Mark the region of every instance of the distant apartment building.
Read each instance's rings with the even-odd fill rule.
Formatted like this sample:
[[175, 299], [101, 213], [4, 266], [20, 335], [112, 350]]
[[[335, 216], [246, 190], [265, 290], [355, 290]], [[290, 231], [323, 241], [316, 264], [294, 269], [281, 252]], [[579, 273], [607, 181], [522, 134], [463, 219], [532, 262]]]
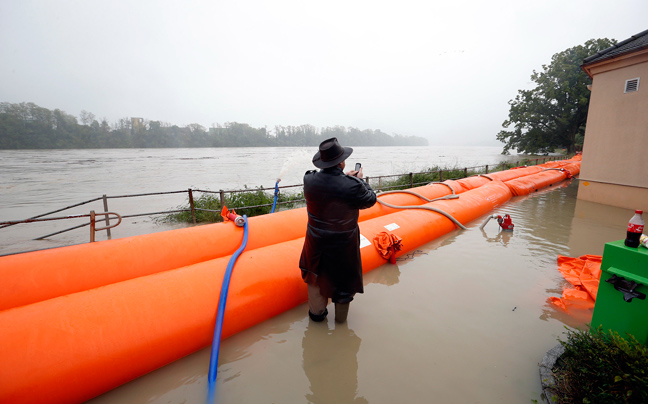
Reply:
[[648, 29], [585, 59], [581, 68], [593, 79], [584, 143], [578, 194], [579, 199], [630, 209], [642, 209], [648, 212]]
[[145, 129], [144, 124], [144, 120], [143, 118], [135, 117], [131, 117], [131, 132], [132, 134], [142, 129]]

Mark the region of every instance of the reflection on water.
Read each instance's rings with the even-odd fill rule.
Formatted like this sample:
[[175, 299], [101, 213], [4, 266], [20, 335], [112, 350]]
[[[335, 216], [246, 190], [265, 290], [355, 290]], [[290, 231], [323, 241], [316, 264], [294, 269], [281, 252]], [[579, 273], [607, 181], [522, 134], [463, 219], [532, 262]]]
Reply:
[[571, 219], [571, 230], [570, 234], [569, 245], [575, 256], [588, 254], [603, 255], [603, 247], [606, 242], [617, 240], [625, 238], [625, 230], [619, 231], [620, 227], [622, 228], [627, 225], [628, 220], [632, 217], [632, 212], [626, 209], [608, 206], [588, 201], [581, 200], [577, 200], [573, 217]]
[[365, 284], [380, 284], [388, 286], [394, 285], [398, 283], [401, 272], [398, 266], [389, 263], [383, 264], [382, 270], [378, 271], [372, 271], [365, 274], [363, 279]]
[[346, 403], [363, 404], [369, 403], [364, 397], [359, 397], [357, 389], [358, 383], [357, 379], [358, 365], [357, 355], [361, 344], [361, 339], [349, 328], [348, 323], [340, 324], [334, 323], [334, 329], [329, 329], [328, 323], [316, 323], [311, 321], [305, 331], [302, 343], [303, 353], [303, 368], [310, 384], [310, 393], [305, 396], [308, 402], [314, 404]]
[[[576, 181], [561, 184], [525, 197], [517, 197], [488, 214], [511, 215], [515, 228], [512, 233], [500, 231], [497, 222], [492, 220], [481, 232], [479, 228], [486, 216], [467, 224], [468, 230], [454, 231], [399, 258], [397, 265], [387, 264], [365, 275], [365, 293], [358, 295], [352, 304], [347, 325], [339, 327], [330, 317], [326, 322], [314, 324], [308, 319], [306, 305], [302, 305], [223, 341], [217, 383], [217, 403], [415, 403], [497, 403], [514, 404], [541, 401], [538, 362], [564, 335], [565, 327], [584, 327], [591, 319], [591, 310], [565, 312], [547, 302], [548, 297], [561, 295], [566, 282], [557, 270], [556, 255], [576, 256], [602, 253], [604, 243], [625, 238], [625, 225], [633, 212], [576, 200]], [[206, 395], [206, 374], [209, 363], [209, 350], [205, 349], [92, 400], [92, 404], [121, 402], [136, 403], [204, 403]]]
[[503, 246], [506, 247], [513, 236], [513, 231], [504, 231], [500, 229], [494, 236], [489, 236], [485, 230], [481, 230], [483, 236], [485, 240], [491, 243], [497, 243]]

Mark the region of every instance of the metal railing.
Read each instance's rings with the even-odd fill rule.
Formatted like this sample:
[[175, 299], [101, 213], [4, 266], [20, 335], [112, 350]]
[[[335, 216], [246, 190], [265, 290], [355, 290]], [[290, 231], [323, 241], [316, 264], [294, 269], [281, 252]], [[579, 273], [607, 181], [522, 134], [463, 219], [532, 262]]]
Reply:
[[[89, 217], [94, 213], [96, 215], [104, 215], [105, 219], [92, 219], [88, 222], [49, 234], [35, 238], [34, 240], [40, 240], [52, 236], [60, 234], [80, 228], [90, 226], [97, 231], [106, 231], [106, 235], [109, 240], [112, 236], [111, 229], [121, 223], [122, 219], [146, 216], [165, 215], [184, 212], [191, 212], [192, 219], [192, 223], [196, 223], [196, 212], [200, 211], [216, 213], [220, 214], [220, 210], [213, 210], [196, 207], [194, 200], [194, 193], [219, 194], [220, 206], [225, 206], [225, 202], [226, 194], [230, 194], [274, 190], [274, 188], [261, 188], [237, 190], [223, 190], [215, 191], [196, 189], [189, 189], [181, 191], [172, 191], [110, 196], [105, 195], [68, 206], [22, 220], [0, 222], [0, 229], [20, 224]], [[179, 194], [186, 193], [189, 201], [189, 207], [186, 209], [178, 209], [122, 215], [108, 211], [108, 199], [114, 199]], [[44, 218], [46, 216], [95, 202], [103, 201], [104, 212], [96, 213], [92, 210], [90, 214], [73, 215], [51, 218]], [[231, 207], [231, 209], [235, 209], [240, 210], [272, 206], [272, 203], [259, 205]], [[305, 199], [299, 199], [283, 202], [277, 202], [277, 206], [297, 203], [305, 201]], [[297, 188], [303, 188], [302, 184], [277, 187], [280, 189]], [[110, 214], [115, 215], [118, 219], [118, 223], [112, 226], [110, 222]], [[95, 223], [100, 223], [105, 222], [107, 226], [100, 228], [95, 228]], [[94, 232], [91, 231], [91, 241], [94, 241]]]
[[[528, 165], [534, 165], [543, 164], [549, 161], [562, 160], [566, 156], [552, 156], [548, 157], [531, 159], [523, 159], [514, 163], [506, 164], [501, 163], [494, 165], [483, 165], [453, 169], [431, 170], [423, 172], [379, 176], [365, 177], [365, 180], [373, 187], [380, 192], [388, 190], [410, 188], [427, 184], [433, 181], [438, 182], [442, 182], [445, 180], [454, 180], [467, 177], [471, 175], [484, 174], [488, 174], [492, 168], [496, 171], [510, 167], [508, 166], [517, 167]], [[415, 182], [415, 176], [419, 175], [425, 180]], [[403, 179], [408, 178], [408, 181]]]
[[[214, 191], [189, 188], [185, 190], [110, 196], [105, 195], [22, 220], [0, 222], [0, 229], [20, 224], [87, 217], [91, 218], [89, 222], [35, 238], [39, 240], [86, 226], [91, 226], [91, 233], [90, 242], [94, 241], [95, 231], [106, 231], [107, 238], [111, 239], [111, 229], [120, 224], [122, 219], [145, 216], [165, 215], [183, 212], [191, 212], [192, 223], [196, 224], [196, 212], [200, 211], [220, 214], [220, 210], [214, 210], [197, 207], [194, 198], [194, 193], [218, 194], [221, 208], [225, 206], [226, 194], [230, 194], [264, 191], [274, 191], [275, 187], [267, 188], [258, 188], [251, 189]], [[545, 158], [523, 159], [515, 163], [469, 167], [458, 169], [430, 170], [422, 172], [366, 177], [365, 181], [369, 183], [374, 182], [374, 188], [379, 192], [396, 189], [410, 188], [436, 181], [441, 182], [445, 180], [457, 179], [483, 173], [489, 174], [489, 167], [501, 168], [516, 167], [529, 163], [542, 164], [546, 162], [565, 158], [565, 156], [554, 156]], [[123, 215], [108, 211], [108, 199], [114, 199], [178, 194], [187, 193], [189, 208]], [[96, 213], [92, 211], [88, 214], [49, 218], [43, 218], [46, 216], [91, 203], [99, 200], [103, 202], [104, 212]], [[255, 208], [271, 207], [273, 203], [248, 206], [235, 206], [229, 208], [242, 211]], [[277, 206], [305, 202], [305, 199], [295, 199], [282, 202], [277, 201]], [[296, 188], [303, 188], [303, 184], [276, 187], [280, 190]], [[111, 226], [110, 220], [110, 215], [115, 215], [119, 222]], [[106, 226], [96, 229], [96, 223], [105, 222]], [[95, 219], [94, 215], [104, 215], [103, 219]], [[424, 180], [415, 182], [416, 176], [420, 176]]]
[[[114, 212], [104, 212], [96, 213], [93, 209], [89, 214], [73, 215], [60, 217], [44, 218], [40, 218], [41, 217], [48, 214], [39, 215], [39, 218], [37, 218], [32, 218], [20, 221], [14, 221], [0, 222], [1, 228], [7, 227], [18, 224], [50, 221], [80, 218], [86, 217], [90, 218], [89, 222], [71, 228], [46, 235], [37, 238], [34, 240], [39, 240], [71, 230], [87, 226], [90, 226], [90, 242], [95, 242], [95, 233], [98, 231], [109, 230], [119, 225], [123, 218], [118, 214]], [[109, 225], [109, 215], [114, 215], [118, 221], [113, 225]], [[96, 228], [96, 223], [106, 221], [107, 226], [100, 228]], [[105, 219], [101, 220], [96, 220], [96, 215], [105, 216]]]

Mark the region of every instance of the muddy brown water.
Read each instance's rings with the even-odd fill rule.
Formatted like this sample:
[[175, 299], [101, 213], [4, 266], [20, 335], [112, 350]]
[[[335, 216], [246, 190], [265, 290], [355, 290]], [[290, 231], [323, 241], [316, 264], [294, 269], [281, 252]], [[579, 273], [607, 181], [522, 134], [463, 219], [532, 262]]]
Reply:
[[[47, 150], [0, 150], [0, 222], [21, 220], [105, 196], [109, 197], [108, 210], [124, 216], [173, 210], [179, 206], [188, 204], [187, 188], [215, 191], [263, 187], [273, 188], [277, 178], [282, 178], [281, 186], [301, 184], [305, 171], [313, 169], [312, 157], [318, 148], [293, 147], [289, 148], [252, 147], [246, 148]], [[451, 147], [355, 147], [349, 163], [361, 162], [366, 176], [378, 176], [420, 171], [436, 165], [446, 168], [461, 168], [491, 164], [491, 169], [500, 161], [520, 161], [524, 156], [502, 156], [500, 147], [459, 146]], [[89, 242], [89, 226], [38, 240], [33, 239], [89, 222], [87, 218], [23, 224], [0, 229], [0, 255]], [[111, 230], [114, 239], [174, 229], [185, 225], [174, 223], [160, 223], [161, 216], [144, 216], [125, 218], [119, 226]], [[53, 214], [48, 217], [88, 214], [92, 210], [104, 212], [103, 201], [99, 200]], [[116, 196], [165, 192], [185, 191], [181, 193], [122, 198]], [[96, 241], [106, 240], [106, 231], [96, 233]], [[298, 192], [299, 188], [281, 190], [287, 193]], [[198, 198], [205, 194], [198, 192], [193, 197]]]
[[[556, 260], [558, 255], [602, 254], [604, 243], [624, 238], [626, 225], [632, 213], [624, 209], [576, 200], [577, 180], [556, 185], [526, 197], [516, 197], [490, 214], [511, 214], [516, 229], [511, 233], [499, 231], [496, 221], [491, 220], [482, 231], [478, 229], [486, 217], [471, 222], [465, 231], [458, 230], [418, 248], [399, 259], [396, 265], [387, 264], [365, 275], [365, 293], [357, 296], [351, 306], [348, 323], [336, 325], [331, 314], [323, 324], [310, 321], [304, 304], [222, 341], [216, 388], [216, 403], [509, 403], [542, 402], [538, 365], [546, 352], [564, 338], [565, 327], [584, 327], [591, 319], [591, 310], [567, 313], [547, 302], [547, 297], [560, 295], [567, 284], [557, 271]], [[210, 348], [206, 348], [89, 401], [93, 404], [117, 403], [205, 403], [207, 399], [207, 377]]]

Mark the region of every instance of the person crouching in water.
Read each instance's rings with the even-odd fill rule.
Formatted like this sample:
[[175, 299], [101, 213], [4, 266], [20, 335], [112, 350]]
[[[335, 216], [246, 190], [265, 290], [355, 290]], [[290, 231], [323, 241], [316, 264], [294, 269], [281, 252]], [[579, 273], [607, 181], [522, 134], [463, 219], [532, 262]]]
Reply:
[[308, 284], [309, 315], [312, 320], [318, 322], [323, 321], [328, 313], [327, 306], [329, 297], [335, 304], [335, 322], [342, 323], [346, 321], [349, 305], [356, 293], [363, 293], [363, 284], [360, 248], [360, 235], [358, 223], [359, 209], [371, 208], [376, 202], [376, 196], [369, 184], [362, 180], [363, 176], [362, 168], [344, 173], [345, 161], [354, 150], [349, 147], [342, 147], [336, 138], [324, 140], [319, 146], [319, 151], [313, 156], [313, 164], [322, 170], [306, 171], [304, 178], [304, 192], [307, 203], [308, 221], [307, 231], [299, 264], [303, 280]]

